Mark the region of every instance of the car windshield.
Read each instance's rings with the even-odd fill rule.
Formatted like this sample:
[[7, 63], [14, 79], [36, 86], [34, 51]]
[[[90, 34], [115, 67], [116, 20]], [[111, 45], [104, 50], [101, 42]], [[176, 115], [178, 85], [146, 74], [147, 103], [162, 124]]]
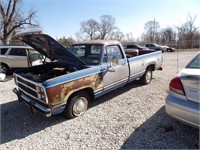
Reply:
[[188, 68], [200, 69], [200, 53], [185, 67]]
[[159, 46], [159, 45], [154, 43], [155, 46]]
[[70, 50], [73, 54], [79, 58], [88, 65], [98, 65], [100, 62], [100, 58], [102, 50], [102, 45], [92, 44], [80, 44], [78, 45], [73, 45], [70, 49]]

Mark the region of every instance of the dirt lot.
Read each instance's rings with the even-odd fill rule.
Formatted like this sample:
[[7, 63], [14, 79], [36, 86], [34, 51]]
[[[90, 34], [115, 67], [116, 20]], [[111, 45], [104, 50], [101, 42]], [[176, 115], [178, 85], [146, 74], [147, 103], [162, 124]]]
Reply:
[[175, 74], [179, 70], [186, 65], [189, 60], [198, 52], [196, 51], [189, 51], [185, 52], [180, 52], [164, 53], [164, 60], [163, 71], [158, 71], [154, 72], [154, 76], [151, 84], [144, 86], [137, 82], [134, 82], [124, 87], [110, 93], [92, 102], [92, 107], [82, 116], [71, 120], [67, 120], [60, 115], [54, 116], [50, 118], [46, 118], [38, 114], [32, 115], [29, 108], [17, 102], [17, 97], [13, 94], [12, 89], [15, 87], [14, 82], [12, 77], [8, 77], [5, 82], [0, 82], [1, 118], [1, 143], [0, 150], [9, 149], [78, 149], [192, 149], [199, 149], [199, 130], [181, 123], [166, 115], [165, 108], [164, 109], [165, 100], [168, 90], [168, 85], [170, 80]]

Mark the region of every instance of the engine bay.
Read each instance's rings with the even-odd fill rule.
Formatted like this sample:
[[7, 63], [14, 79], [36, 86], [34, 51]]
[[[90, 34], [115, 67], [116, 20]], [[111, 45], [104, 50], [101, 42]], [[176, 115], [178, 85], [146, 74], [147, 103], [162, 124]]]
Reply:
[[36, 66], [31, 67], [20, 70], [20, 72], [16, 72], [25, 78], [35, 82], [41, 83], [52, 78], [53, 78], [67, 74], [74, 72], [78, 70], [75, 66], [70, 66], [69, 64], [61, 63], [49, 63], [47, 64]]

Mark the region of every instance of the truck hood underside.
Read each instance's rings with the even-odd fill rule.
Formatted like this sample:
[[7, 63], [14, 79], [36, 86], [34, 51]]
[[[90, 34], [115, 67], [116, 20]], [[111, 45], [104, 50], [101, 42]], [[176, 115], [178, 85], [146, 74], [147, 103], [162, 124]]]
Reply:
[[82, 61], [77, 57], [69, 51], [67, 49], [54, 39], [48, 35], [44, 34], [32, 34], [30, 35], [24, 35], [20, 37], [22, 41], [34, 48], [34, 49], [42, 54], [48, 58], [52, 61], [57, 60], [61, 60], [66, 61], [70, 63], [74, 63], [74, 65], [85, 68], [85, 63]]

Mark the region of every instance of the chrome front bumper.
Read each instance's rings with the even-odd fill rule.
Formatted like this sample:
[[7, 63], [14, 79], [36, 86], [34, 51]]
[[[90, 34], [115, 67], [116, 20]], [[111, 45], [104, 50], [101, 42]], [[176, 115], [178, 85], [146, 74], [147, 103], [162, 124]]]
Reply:
[[17, 95], [19, 102], [24, 102], [30, 106], [31, 110], [33, 113], [38, 112], [47, 117], [50, 117], [52, 115], [52, 111], [51, 108], [50, 108], [46, 106], [44, 106], [34, 100], [31, 99], [19, 91], [15, 88], [14, 87], [13, 92]]

